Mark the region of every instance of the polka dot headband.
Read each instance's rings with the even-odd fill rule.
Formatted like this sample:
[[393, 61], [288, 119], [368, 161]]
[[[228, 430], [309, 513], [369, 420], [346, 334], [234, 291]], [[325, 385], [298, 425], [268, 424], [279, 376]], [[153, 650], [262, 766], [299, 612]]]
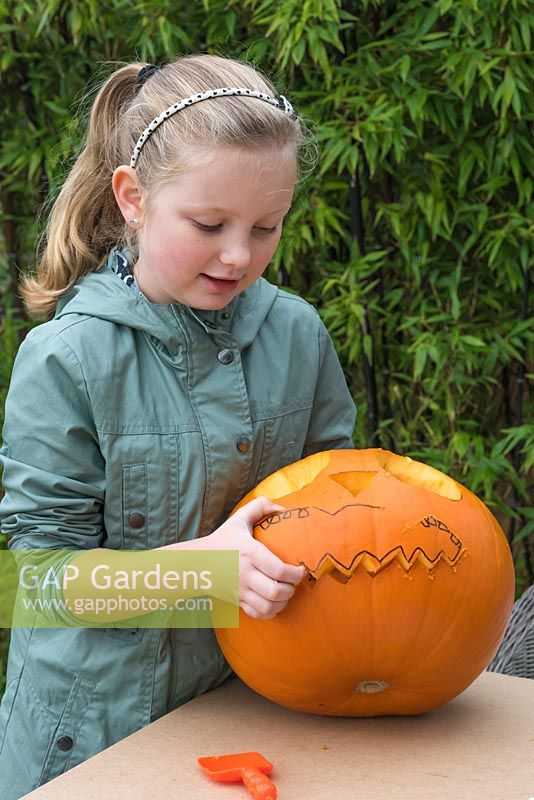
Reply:
[[257, 91], [245, 88], [225, 87], [206, 91], [181, 100], [169, 107], [158, 116], [152, 120], [148, 127], [143, 131], [136, 144], [130, 160], [130, 166], [134, 169], [143, 146], [150, 135], [168, 118], [178, 111], [202, 101], [216, 97], [238, 95], [256, 98], [277, 107], [283, 112], [289, 114], [295, 121], [297, 117], [290, 102], [282, 95], [273, 96]]

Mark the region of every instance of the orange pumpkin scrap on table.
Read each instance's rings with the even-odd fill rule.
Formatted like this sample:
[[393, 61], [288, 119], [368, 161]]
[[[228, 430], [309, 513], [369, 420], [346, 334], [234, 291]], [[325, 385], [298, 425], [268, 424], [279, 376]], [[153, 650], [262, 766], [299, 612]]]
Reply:
[[514, 600], [514, 567], [506, 537], [491, 512], [477, 497], [459, 483], [426, 464], [379, 449], [362, 450], [335, 450], [318, 453], [285, 467], [260, 483], [237, 507], [259, 496], [268, 496], [287, 510], [268, 516], [254, 527], [254, 536], [285, 562], [305, 565], [309, 572], [282, 613], [271, 620], [255, 620], [241, 611], [239, 628], [216, 630], [218, 641], [232, 669], [251, 689], [288, 708], [326, 715], [364, 716], [417, 714], [440, 706], [458, 695], [484, 670], [501, 642]]

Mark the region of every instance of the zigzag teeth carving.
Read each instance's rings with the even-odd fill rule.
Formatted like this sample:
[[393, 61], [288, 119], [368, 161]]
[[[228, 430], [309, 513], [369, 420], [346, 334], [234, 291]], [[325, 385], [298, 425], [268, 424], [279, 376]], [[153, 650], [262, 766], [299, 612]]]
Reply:
[[[358, 552], [347, 567], [330, 553], [324, 554], [316, 568], [312, 569], [305, 564], [310, 580], [316, 580], [328, 573], [336, 580], [345, 583], [361, 568], [373, 577], [394, 562], [407, 573], [419, 562], [430, 574], [440, 561], [455, 569], [460, 556], [465, 555], [467, 551], [462, 548], [462, 543], [447, 525], [436, 517], [430, 514], [414, 523], [406, 524], [399, 537], [420, 525], [425, 529], [435, 528], [447, 536], [455, 551], [452, 556], [447, 555], [442, 548], [433, 559], [420, 547], [416, 547], [408, 557], [403, 546], [399, 545], [393, 548], [381, 558], [366, 550]], [[298, 507], [269, 515], [258, 524], [264, 530], [285, 520], [306, 518], [317, 512], [334, 517], [350, 507], [363, 507], [381, 509], [377, 506], [355, 503], [341, 508], [334, 512], [329, 512], [317, 507]]]
[[429, 571], [435, 568], [438, 562], [442, 561], [451, 567], [455, 567], [460, 555], [461, 547], [451, 559], [442, 549], [433, 560], [420, 548], [415, 548], [410, 557], [406, 555], [402, 546], [397, 546], [386, 554], [382, 559], [367, 551], [362, 551], [356, 555], [350, 565], [345, 565], [339, 561], [330, 552], [324, 555], [315, 569], [308, 568], [311, 576], [317, 580], [325, 574], [330, 574], [335, 579], [345, 583], [361, 568], [371, 575], [376, 575], [395, 561], [406, 573], [418, 562]]

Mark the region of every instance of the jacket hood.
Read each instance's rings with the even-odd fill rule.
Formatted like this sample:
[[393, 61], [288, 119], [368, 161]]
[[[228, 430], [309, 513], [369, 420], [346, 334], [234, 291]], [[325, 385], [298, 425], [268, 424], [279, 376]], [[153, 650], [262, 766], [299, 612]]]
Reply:
[[114, 268], [117, 254], [127, 252], [114, 247], [103, 266], [96, 271], [81, 277], [73, 288], [59, 299], [54, 319], [60, 319], [70, 314], [85, 315], [102, 319], [143, 331], [160, 341], [172, 353], [183, 341], [181, 320], [194, 320], [210, 334], [219, 331], [230, 332], [236, 339], [241, 350], [245, 349], [254, 339], [268, 314], [278, 294], [278, 288], [261, 278], [237, 296], [224, 308], [218, 311], [196, 310], [180, 303], [164, 305], [150, 302], [140, 293], [120, 279]]

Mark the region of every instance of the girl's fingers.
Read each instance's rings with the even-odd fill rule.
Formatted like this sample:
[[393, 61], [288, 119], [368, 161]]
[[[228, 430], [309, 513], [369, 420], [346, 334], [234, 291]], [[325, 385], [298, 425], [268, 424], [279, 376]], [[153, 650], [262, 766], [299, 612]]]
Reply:
[[274, 580], [257, 569], [253, 569], [249, 574], [245, 586], [241, 592], [241, 606], [246, 613], [257, 619], [271, 619], [283, 610], [295, 592], [295, 585]]
[[295, 585], [300, 583], [306, 573], [306, 568], [302, 566], [296, 566], [285, 563], [268, 549], [265, 545], [256, 541], [254, 550], [250, 554], [251, 561], [254, 566], [268, 577], [281, 583], [287, 583]]
[[[306, 568], [285, 563], [260, 542], [252, 539], [250, 549], [247, 545], [247, 559], [253, 567], [269, 579], [279, 584], [289, 584], [294, 587], [302, 580], [306, 573]], [[235, 512], [226, 524], [239, 520], [247, 526], [251, 532], [254, 524], [270, 514], [281, 511], [285, 508], [266, 497], [262, 496], [254, 499]], [[269, 599], [274, 590], [276, 597], [288, 594], [288, 589], [277, 589], [272, 585], [264, 582], [261, 587], [266, 594], [262, 595]]]
[[241, 600], [240, 605], [241, 609], [249, 616], [258, 620], [260, 617], [257, 611], [252, 606], [245, 602]]
[[288, 601], [272, 602], [267, 600], [254, 592], [247, 592], [244, 597], [240, 602], [240, 607], [250, 616], [256, 619], [272, 619], [286, 607]]
[[248, 588], [264, 599], [271, 602], [286, 602], [294, 595], [295, 587], [292, 583], [280, 582], [272, 579], [263, 573], [256, 569], [250, 573], [248, 581]]
[[259, 497], [249, 502], [232, 515], [230, 519], [235, 518], [243, 519], [252, 529], [254, 524], [266, 516], [277, 512], [283, 510], [283, 506], [275, 503], [266, 497]]

